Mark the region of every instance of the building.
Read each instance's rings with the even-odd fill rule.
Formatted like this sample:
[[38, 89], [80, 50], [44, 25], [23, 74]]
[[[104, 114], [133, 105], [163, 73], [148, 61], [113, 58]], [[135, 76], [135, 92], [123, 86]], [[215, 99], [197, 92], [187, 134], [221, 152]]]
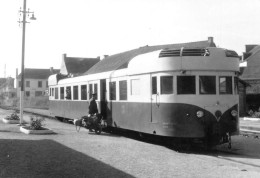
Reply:
[[[24, 71], [24, 91], [25, 97], [38, 97], [47, 95], [46, 91], [48, 91], [48, 77], [53, 74], [59, 73], [59, 70], [55, 69], [53, 69], [52, 67], [49, 69], [39, 69], [25, 68]], [[17, 78], [16, 82], [17, 90], [17, 96], [20, 97], [21, 85], [21, 74], [17, 75], [19, 74], [16, 72]]]
[[258, 111], [260, 106], [260, 45], [246, 45], [246, 50], [243, 54], [244, 59], [247, 63], [247, 67], [243, 68], [242, 67], [241, 73], [242, 73], [240, 78], [248, 84], [246, 88], [246, 99], [247, 111], [251, 109], [254, 111]]
[[62, 61], [61, 63], [60, 74], [63, 75], [67, 76], [65, 75], [77, 76], [82, 74], [85, 72], [97, 63], [100, 62], [100, 57], [94, 58], [89, 58], [71, 57], [67, 57], [67, 55], [65, 54], [62, 55]]

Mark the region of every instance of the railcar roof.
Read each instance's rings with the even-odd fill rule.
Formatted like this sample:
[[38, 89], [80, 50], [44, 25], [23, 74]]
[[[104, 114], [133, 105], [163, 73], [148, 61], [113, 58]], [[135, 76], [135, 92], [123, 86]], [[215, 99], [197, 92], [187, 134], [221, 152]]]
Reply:
[[110, 71], [126, 68], [127, 68], [129, 61], [130, 61], [135, 57], [139, 55], [159, 50], [167, 48], [179, 48], [183, 47], [194, 48], [216, 47], [215, 43], [210, 42], [207, 40], [205, 41], [192, 42], [188, 43], [172, 44], [153, 46], [146, 46], [135, 49], [117, 54], [107, 57], [96, 64], [82, 75], [85, 75], [92, 74]]

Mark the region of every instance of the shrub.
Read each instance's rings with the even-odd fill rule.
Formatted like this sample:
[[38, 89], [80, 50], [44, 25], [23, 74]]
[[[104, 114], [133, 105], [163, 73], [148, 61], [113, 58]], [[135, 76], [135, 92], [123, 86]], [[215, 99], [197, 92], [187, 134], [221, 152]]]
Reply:
[[10, 116], [5, 117], [6, 120], [20, 120], [19, 115], [18, 117], [17, 112], [13, 112]]
[[30, 119], [30, 128], [33, 130], [41, 130], [43, 129], [42, 125], [43, 127], [43, 123], [45, 120], [45, 118], [37, 116], [31, 116]]

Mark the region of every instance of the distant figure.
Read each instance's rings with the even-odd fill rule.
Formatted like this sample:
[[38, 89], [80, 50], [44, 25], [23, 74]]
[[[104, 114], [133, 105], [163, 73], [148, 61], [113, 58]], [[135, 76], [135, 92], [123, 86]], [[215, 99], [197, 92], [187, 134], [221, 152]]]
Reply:
[[89, 113], [90, 115], [94, 115], [94, 114], [98, 113], [98, 109], [96, 101], [96, 94], [94, 93], [93, 92], [92, 97], [90, 100], [89, 109]]

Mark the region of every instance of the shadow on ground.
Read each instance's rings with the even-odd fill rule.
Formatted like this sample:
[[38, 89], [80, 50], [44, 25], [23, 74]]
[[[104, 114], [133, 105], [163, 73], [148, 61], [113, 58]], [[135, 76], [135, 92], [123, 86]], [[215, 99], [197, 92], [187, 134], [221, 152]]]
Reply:
[[134, 177], [130, 175], [101, 162], [98, 160], [76, 151], [65, 146], [61, 144], [51, 140], [22, 140], [0, 139], [0, 177], [17, 177], [21, 178], [38, 177], [56, 177], [54, 178], [63, 177], [121, 177]]

